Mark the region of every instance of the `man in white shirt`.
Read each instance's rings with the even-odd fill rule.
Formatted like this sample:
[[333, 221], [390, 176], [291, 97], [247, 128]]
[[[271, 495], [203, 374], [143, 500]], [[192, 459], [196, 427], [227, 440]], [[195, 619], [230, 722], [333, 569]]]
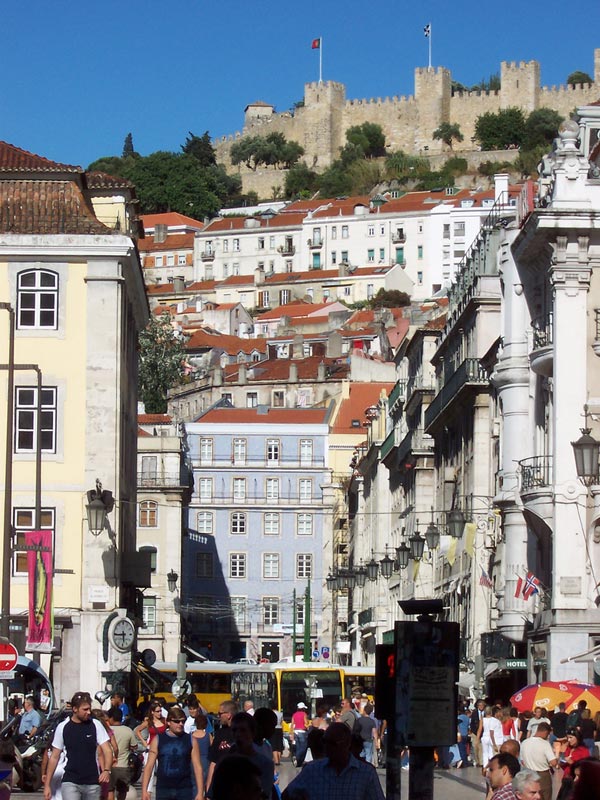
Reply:
[[550, 724], [545, 721], [540, 721], [533, 736], [524, 740], [521, 744], [520, 756], [524, 767], [539, 774], [540, 790], [542, 800], [552, 800], [552, 781], [550, 769], [556, 767], [558, 762], [551, 745], [548, 740], [551, 730]]

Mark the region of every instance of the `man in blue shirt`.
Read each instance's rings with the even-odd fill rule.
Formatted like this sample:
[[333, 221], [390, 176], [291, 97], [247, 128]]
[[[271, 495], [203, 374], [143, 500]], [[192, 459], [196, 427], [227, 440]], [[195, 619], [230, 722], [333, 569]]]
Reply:
[[19, 734], [28, 737], [34, 736], [41, 723], [41, 715], [35, 710], [32, 698], [28, 697], [24, 701], [24, 711], [21, 717], [19, 728]]

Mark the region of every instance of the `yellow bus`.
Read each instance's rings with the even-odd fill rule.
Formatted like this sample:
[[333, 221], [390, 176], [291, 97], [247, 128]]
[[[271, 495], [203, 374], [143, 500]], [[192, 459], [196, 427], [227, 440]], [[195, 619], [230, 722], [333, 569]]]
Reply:
[[156, 662], [150, 667], [138, 662], [134, 666], [138, 681], [138, 703], [153, 696], [164, 700], [168, 704], [174, 703], [184, 696], [192, 693], [196, 695], [200, 703], [208, 712], [216, 714], [221, 703], [226, 700], [230, 700], [232, 696], [231, 681], [232, 670], [236, 665], [219, 662], [188, 662], [186, 670], [186, 683], [182, 686], [177, 684], [177, 664], [173, 662]]

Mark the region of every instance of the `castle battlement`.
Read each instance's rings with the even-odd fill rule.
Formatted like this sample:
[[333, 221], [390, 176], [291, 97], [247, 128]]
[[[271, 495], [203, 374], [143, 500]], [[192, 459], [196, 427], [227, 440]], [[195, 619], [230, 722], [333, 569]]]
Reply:
[[445, 67], [440, 67], [417, 67], [415, 70], [415, 74], [420, 76], [435, 75], [443, 75], [450, 71]]
[[533, 60], [528, 62], [521, 61], [517, 63], [518, 62], [501, 62], [501, 69], [508, 71], [516, 71], [528, 69], [538, 66], [538, 62]]
[[345, 91], [345, 86], [343, 83], [332, 81], [324, 81], [322, 82], [316, 81], [305, 84], [305, 89], [317, 90], [326, 88], [327, 89], [333, 89], [338, 91], [342, 90]]
[[499, 98], [501, 94], [499, 90], [482, 91], [474, 90], [476, 91], [461, 92], [463, 91], [456, 92], [452, 94], [452, 99], [462, 99], [484, 97]]
[[594, 84], [585, 83], [583, 84], [564, 84], [556, 86], [554, 85], [550, 87], [541, 87], [541, 93], [550, 93], [554, 94], [565, 93], [571, 93], [588, 92], [593, 88]]
[[369, 106], [380, 106], [405, 104], [410, 102], [414, 102], [414, 98], [411, 94], [410, 96], [398, 96], [379, 98], [355, 99], [346, 100], [346, 108]]

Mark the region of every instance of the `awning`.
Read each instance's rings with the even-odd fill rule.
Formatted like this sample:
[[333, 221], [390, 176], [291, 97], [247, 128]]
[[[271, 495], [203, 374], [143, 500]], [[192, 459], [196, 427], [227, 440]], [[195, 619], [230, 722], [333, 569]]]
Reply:
[[458, 690], [468, 690], [474, 687], [475, 683], [475, 676], [474, 672], [460, 672], [458, 682]]
[[488, 677], [499, 669], [499, 664], [496, 662], [490, 662], [485, 665], [484, 672], [484, 677], [486, 678]]
[[574, 662], [581, 663], [592, 663], [600, 661], [600, 644], [584, 652], [565, 658], [560, 661], [561, 664]]

